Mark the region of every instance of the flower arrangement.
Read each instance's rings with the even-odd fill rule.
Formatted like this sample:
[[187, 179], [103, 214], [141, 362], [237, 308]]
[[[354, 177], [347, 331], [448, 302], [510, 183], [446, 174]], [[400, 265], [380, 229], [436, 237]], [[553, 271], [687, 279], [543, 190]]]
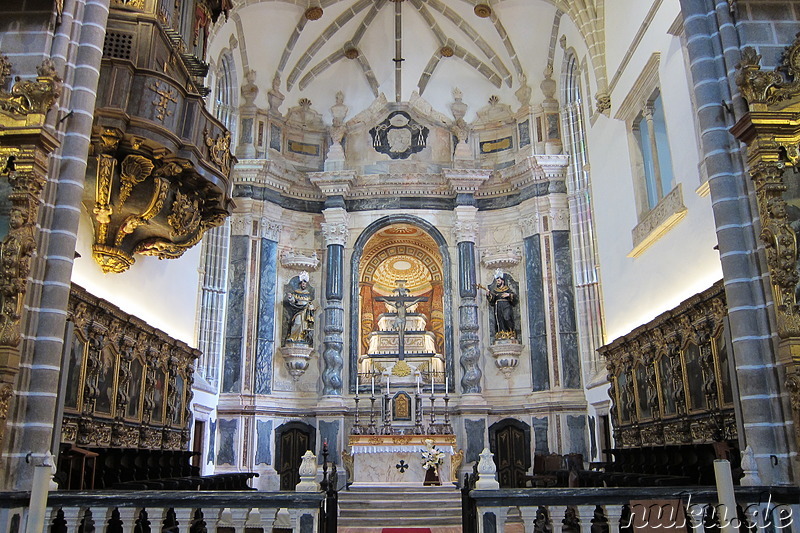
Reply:
[[425, 439], [426, 449], [421, 451], [422, 457], [422, 465], [425, 470], [432, 468], [437, 472], [438, 467], [442, 465], [445, 457], [445, 453], [439, 450], [433, 445], [433, 441], [430, 439]]

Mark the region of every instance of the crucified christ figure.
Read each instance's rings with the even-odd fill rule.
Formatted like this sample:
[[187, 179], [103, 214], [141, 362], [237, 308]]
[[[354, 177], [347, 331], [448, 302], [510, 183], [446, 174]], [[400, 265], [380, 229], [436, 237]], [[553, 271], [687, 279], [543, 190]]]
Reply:
[[409, 292], [405, 285], [406, 280], [397, 280], [398, 287], [393, 291], [396, 295], [375, 298], [375, 301], [386, 302], [395, 307], [397, 315], [394, 327], [398, 332], [399, 338], [399, 344], [398, 348], [399, 354], [399, 360], [404, 360], [404, 335], [406, 324], [406, 317], [408, 308], [417, 303], [428, 301], [428, 297], [414, 297], [409, 295]]

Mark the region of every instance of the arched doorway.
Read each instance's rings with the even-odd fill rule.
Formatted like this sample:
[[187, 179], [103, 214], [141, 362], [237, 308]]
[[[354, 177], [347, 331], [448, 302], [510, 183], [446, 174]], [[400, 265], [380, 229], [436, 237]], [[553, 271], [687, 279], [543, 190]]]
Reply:
[[[452, 299], [450, 287], [450, 260], [445, 239], [437, 229], [422, 219], [408, 215], [393, 215], [378, 220], [367, 227], [357, 240], [352, 259], [350, 337], [350, 389], [355, 390], [355, 373], [361, 373], [361, 387], [368, 387], [372, 373], [390, 371], [402, 359], [405, 372], [421, 373], [426, 387], [434, 382], [437, 389], [444, 389], [446, 375], [453, 385]], [[403, 295], [414, 302], [407, 301], [407, 309], [398, 309], [397, 295]], [[405, 327], [405, 334], [399, 334], [401, 322]]]
[[276, 430], [276, 469], [280, 479], [280, 491], [293, 491], [300, 480], [299, 471], [302, 455], [308, 450], [315, 451], [315, 427], [301, 422], [290, 422], [279, 426]]
[[494, 453], [494, 458], [497, 468], [497, 478], [501, 488], [512, 488], [523, 487], [525, 483], [525, 477], [531, 465], [531, 431], [529, 425], [516, 419], [504, 419], [490, 426], [489, 431], [490, 450]]

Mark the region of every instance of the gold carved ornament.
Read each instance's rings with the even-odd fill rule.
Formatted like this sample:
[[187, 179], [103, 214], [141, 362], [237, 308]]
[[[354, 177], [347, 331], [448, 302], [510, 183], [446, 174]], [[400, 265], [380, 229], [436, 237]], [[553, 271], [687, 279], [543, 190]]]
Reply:
[[230, 151], [231, 139], [231, 133], [227, 130], [213, 138], [209, 133], [208, 130], [204, 130], [204, 134], [205, 142], [208, 148], [208, 154], [210, 159], [227, 175], [230, 171], [232, 156]]
[[797, 169], [800, 164], [800, 64], [800, 39], [796, 39], [784, 54], [780, 67], [773, 71], [761, 70], [760, 57], [750, 46], [743, 50], [736, 81], [749, 106], [750, 112], [733, 127], [732, 133], [747, 145], [747, 162], [749, 174], [754, 182], [759, 213], [762, 224], [761, 238], [765, 245], [766, 256], [776, 302], [776, 316], [779, 336], [783, 339], [800, 337], [800, 308], [798, 304], [798, 256], [797, 235], [800, 230], [800, 222], [789, 219], [785, 194], [788, 189], [785, 172], [789, 167]]
[[91, 207], [94, 219], [95, 239], [93, 257], [105, 273], [123, 273], [135, 262], [134, 254], [151, 255], [162, 259], [179, 257], [188, 249], [196, 244], [207, 230], [223, 223], [227, 213], [221, 204], [222, 194], [199, 175], [190, 161], [172, 156], [152, 142], [109, 128], [97, 128], [93, 133], [92, 146], [96, 164], [95, 182], [90, 190], [94, 192]]
[[[37, 69], [37, 76], [35, 80], [21, 80], [18, 76], [9, 93], [0, 89], [0, 109], [18, 117], [25, 117], [29, 115], [45, 115], [60, 96], [62, 87], [62, 81], [56, 72], [52, 60], [46, 59]], [[11, 65], [6, 56], [0, 56], [0, 85], [2, 85], [10, 73]]]

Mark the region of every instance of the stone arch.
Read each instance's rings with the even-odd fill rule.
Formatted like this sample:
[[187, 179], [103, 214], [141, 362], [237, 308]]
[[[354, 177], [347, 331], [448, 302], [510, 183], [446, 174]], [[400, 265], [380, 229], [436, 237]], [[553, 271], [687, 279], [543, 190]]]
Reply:
[[444, 290], [443, 298], [444, 318], [445, 373], [454, 384], [454, 363], [453, 322], [452, 311], [453, 307], [452, 294], [452, 289], [451, 260], [447, 242], [445, 238], [439, 230], [429, 222], [417, 216], [404, 214], [396, 214], [383, 217], [373, 222], [362, 231], [355, 243], [351, 261], [350, 297], [349, 372], [348, 390], [355, 392], [355, 370], [357, 366], [359, 347], [359, 287], [360, 267], [365, 247], [371, 237], [381, 230], [393, 224], [405, 224], [417, 227], [433, 239], [441, 257], [441, 273]]

